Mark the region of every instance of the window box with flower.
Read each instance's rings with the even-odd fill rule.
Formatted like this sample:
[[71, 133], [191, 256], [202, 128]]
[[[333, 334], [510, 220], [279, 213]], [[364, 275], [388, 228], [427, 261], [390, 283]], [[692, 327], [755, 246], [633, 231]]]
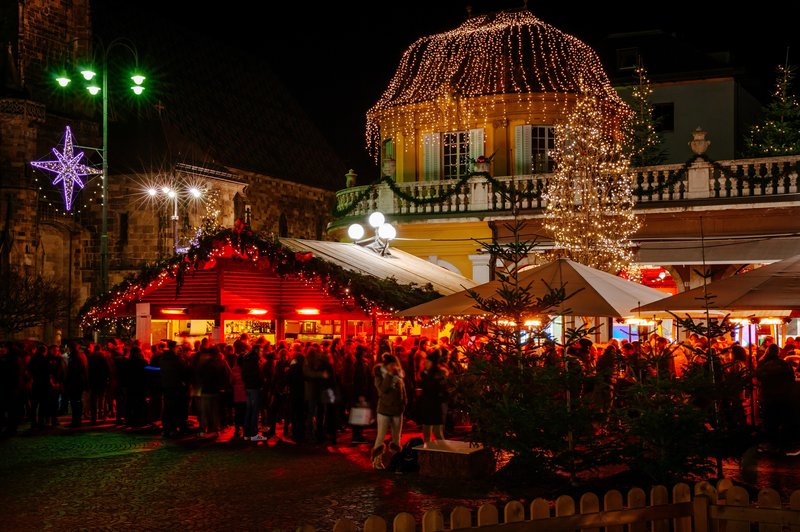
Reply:
[[491, 156], [481, 155], [476, 158], [469, 158], [469, 161], [473, 168], [473, 174], [489, 174], [491, 162], [495, 155], [494, 152]]

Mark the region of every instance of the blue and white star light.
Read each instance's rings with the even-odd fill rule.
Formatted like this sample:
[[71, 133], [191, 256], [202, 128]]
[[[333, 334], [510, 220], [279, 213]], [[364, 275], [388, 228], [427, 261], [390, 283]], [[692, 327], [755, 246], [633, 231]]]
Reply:
[[63, 152], [59, 153], [56, 148], [51, 149], [58, 160], [50, 161], [32, 161], [31, 166], [55, 173], [57, 175], [52, 185], [62, 184], [66, 211], [71, 211], [75, 185], [82, 189], [84, 185], [83, 176], [102, 174], [102, 170], [93, 168], [80, 163], [84, 155], [84, 151], [73, 155], [73, 140], [71, 130], [67, 125], [65, 136], [65, 140]]

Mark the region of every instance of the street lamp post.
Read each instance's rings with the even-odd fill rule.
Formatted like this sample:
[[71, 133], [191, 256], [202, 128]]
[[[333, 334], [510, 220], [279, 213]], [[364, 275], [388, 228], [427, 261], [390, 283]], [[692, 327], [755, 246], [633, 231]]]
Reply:
[[101, 293], [105, 293], [108, 289], [109, 267], [108, 236], [108, 161], [107, 153], [108, 129], [108, 96], [107, 53], [113, 43], [103, 52], [102, 77], [102, 96], [103, 100], [102, 105], [102, 178], [101, 187], [102, 185], [101, 199], [102, 205], [101, 228], [100, 244], [101, 264]]
[[173, 213], [171, 218], [172, 222], [173, 240], [173, 249], [176, 254], [178, 251], [179, 240], [178, 235], [178, 222], [179, 218], [178, 213], [178, 196], [176, 190], [169, 190], [167, 194], [169, 198], [173, 199]]
[[[108, 87], [108, 54], [114, 48], [119, 46], [128, 50], [133, 55], [136, 65], [136, 70], [131, 78], [134, 84], [131, 88], [135, 95], [141, 95], [144, 90], [143, 83], [145, 79], [138, 71], [138, 54], [136, 48], [129, 40], [122, 38], [116, 38], [108, 46], [104, 46], [102, 42], [98, 42], [102, 51], [101, 58], [101, 79], [102, 88], [91, 83], [97, 74], [90, 68], [83, 68], [80, 73], [85, 80], [90, 83], [86, 88], [92, 96], [102, 91], [102, 145], [99, 151], [102, 159], [102, 189], [101, 196], [102, 206], [100, 244], [101, 267], [100, 292], [105, 293], [108, 289], [109, 264], [108, 229], [108, 104], [109, 100]], [[55, 79], [60, 87], [67, 87], [71, 81], [64, 72]]]
[[[150, 197], [155, 198], [161, 193], [172, 202], [172, 214], [171, 218], [172, 224], [173, 250], [176, 254], [180, 251], [179, 244], [179, 235], [178, 230], [179, 212], [178, 208], [179, 200], [179, 193], [177, 188], [165, 185], [159, 188], [151, 187], [147, 191]], [[204, 192], [199, 188], [195, 186], [191, 186], [185, 191], [191, 199], [200, 199]]]

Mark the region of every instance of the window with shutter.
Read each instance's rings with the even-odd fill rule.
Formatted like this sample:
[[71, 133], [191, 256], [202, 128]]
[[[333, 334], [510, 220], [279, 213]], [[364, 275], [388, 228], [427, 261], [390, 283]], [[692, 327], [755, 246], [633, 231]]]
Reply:
[[485, 150], [485, 139], [483, 127], [478, 129], [473, 129], [469, 131], [469, 158], [476, 159], [482, 155], [488, 155]]
[[538, 126], [528, 125], [515, 126], [515, 175], [527, 175], [539, 173], [551, 173], [554, 168], [554, 162], [552, 158], [552, 152], [554, 148], [554, 127], [547, 125]]
[[390, 138], [383, 141], [383, 160], [390, 159], [395, 159], [395, 147], [393, 139]]
[[441, 165], [442, 161], [441, 146], [441, 133], [427, 133], [423, 135], [423, 178], [427, 181], [441, 179]]
[[531, 145], [530, 141], [531, 135], [531, 125], [520, 125], [515, 127], [515, 154], [514, 161], [515, 175], [527, 175], [531, 174], [532, 165], [531, 164]]
[[455, 179], [463, 177], [469, 173], [470, 139], [470, 131], [456, 131], [442, 134], [442, 177], [445, 179]]
[[552, 158], [552, 153], [554, 149], [554, 128], [551, 126], [532, 126], [531, 143], [532, 168], [534, 173], [549, 173], [553, 172], [554, 166], [554, 162]]

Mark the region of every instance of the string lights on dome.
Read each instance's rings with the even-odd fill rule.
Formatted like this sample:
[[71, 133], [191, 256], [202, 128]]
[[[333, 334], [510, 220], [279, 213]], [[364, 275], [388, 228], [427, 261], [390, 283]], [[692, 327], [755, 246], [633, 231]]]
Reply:
[[[628, 111], [612, 87], [596, 53], [582, 41], [543, 22], [528, 10], [472, 17], [453, 30], [419, 39], [408, 48], [402, 57], [397, 71], [380, 99], [367, 113], [366, 141], [374, 156], [379, 156], [381, 139], [402, 136], [412, 139], [416, 130], [448, 131], [486, 124], [488, 117], [500, 115], [506, 119], [511, 112], [530, 123], [553, 106], [560, 112], [576, 93], [586, 93]], [[608, 123], [609, 131], [615, 124]]]

